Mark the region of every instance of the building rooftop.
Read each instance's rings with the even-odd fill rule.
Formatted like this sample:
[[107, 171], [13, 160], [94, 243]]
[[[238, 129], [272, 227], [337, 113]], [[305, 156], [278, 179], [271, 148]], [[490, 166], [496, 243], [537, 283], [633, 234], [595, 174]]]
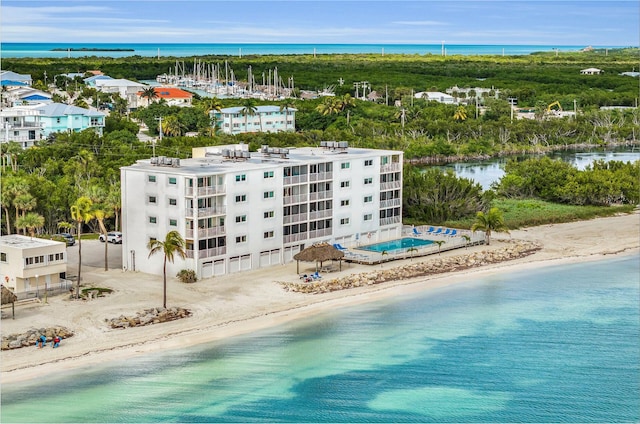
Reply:
[[384, 155], [402, 154], [402, 151], [338, 147], [338, 143], [345, 147], [346, 142], [323, 142], [324, 143], [336, 143], [330, 146], [293, 148], [273, 148], [265, 146], [257, 152], [248, 152], [248, 145], [236, 145], [214, 146], [194, 149], [194, 158], [186, 159], [160, 158], [139, 160], [133, 165], [122, 168], [142, 169], [155, 172], [174, 174], [195, 174], [208, 175], [259, 169], [269, 169], [285, 165], [294, 165], [316, 163], [338, 160], [346, 160]]
[[0, 246], [6, 246], [10, 247], [23, 249], [28, 248], [36, 248], [48, 246], [65, 245], [65, 243], [57, 241], [45, 239], [37, 238], [35, 237], [33, 238], [26, 236], [15, 234], [10, 235], [5, 235], [0, 237]]

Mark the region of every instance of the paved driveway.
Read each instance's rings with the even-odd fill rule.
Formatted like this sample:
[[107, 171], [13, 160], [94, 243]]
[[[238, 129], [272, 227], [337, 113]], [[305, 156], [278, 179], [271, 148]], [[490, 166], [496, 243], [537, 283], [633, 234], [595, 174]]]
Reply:
[[[104, 252], [105, 244], [97, 240], [82, 240], [82, 266], [92, 267], [104, 269]], [[115, 244], [107, 243], [108, 259], [108, 269], [122, 269], [122, 244]], [[78, 259], [78, 252], [79, 248], [76, 240], [76, 245], [67, 247], [67, 261], [68, 275], [77, 275]]]

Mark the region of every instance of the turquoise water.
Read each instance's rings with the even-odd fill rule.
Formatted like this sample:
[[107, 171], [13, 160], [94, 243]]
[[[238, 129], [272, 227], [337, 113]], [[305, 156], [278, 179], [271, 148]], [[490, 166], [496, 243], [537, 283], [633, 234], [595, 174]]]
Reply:
[[433, 244], [433, 241], [414, 238], [402, 238], [379, 243], [361, 246], [357, 248], [359, 249], [368, 251], [379, 252], [387, 251], [389, 253], [400, 253], [405, 251], [410, 248], [418, 248]]
[[150, 355], [23, 384], [2, 385], [1, 423], [12, 422], [608, 422], [638, 422], [640, 418], [640, 313], [640, 255], [591, 263], [548, 267], [480, 278], [455, 286], [335, 311], [325, 315], [230, 340], [166, 353]]
[[[365, 53], [406, 54], [429, 54], [440, 55], [442, 51], [442, 44], [277, 44], [262, 43], [243, 44], [226, 43], [222, 44], [177, 43], [173, 44], [161, 43], [157, 44], [143, 43], [115, 43], [111, 44], [97, 43], [2, 43], [1, 48], [3, 58], [22, 57], [47, 57], [58, 58], [92, 56], [116, 57], [137, 56], [158, 56], [158, 49], [161, 56], [173, 56], [178, 57], [212, 55], [231, 55], [235, 56], [258, 55], [305, 54], [361, 54]], [[535, 52], [568, 51], [580, 51], [585, 46], [513, 45], [445, 45], [448, 55], [525, 55]], [[50, 51], [54, 49], [68, 49], [70, 48], [115, 49], [135, 49], [132, 51]]]

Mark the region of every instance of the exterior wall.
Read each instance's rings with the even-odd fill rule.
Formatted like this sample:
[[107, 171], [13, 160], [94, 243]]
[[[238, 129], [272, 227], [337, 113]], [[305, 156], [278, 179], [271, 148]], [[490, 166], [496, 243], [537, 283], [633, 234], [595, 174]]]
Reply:
[[16, 294], [28, 291], [34, 291], [45, 288], [60, 282], [60, 274], [66, 272], [67, 256], [65, 243], [50, 240], [46, 240], [18, 235], [9, 235], [0, 237], [0, 262], [5, 286], [12, 289]]
[[78, 115], [66, 115], [57, 117], [43, 116], [41, 119], [43, 126], [43, 133], [45, 137], [52, 133], [59, 132], [66, 132], [70, 131], [79, 132], [89, 128], [95, 128], [98, 133], [101, 134], [105, 123], [104, 121], [104, 117], [94, 117], [77, 114]]
[[249, 115], [245, 116], [240, 112], [241, 108], [227, 108], [233, 111], [228, 111], [224, 109], [220, 112], [213, 112], [221, 131], [228, 134], [236, 134], [250, 132], [272, 132], [295, 131], [295, 110], [291, 109], [281, 111], [275, 107], [262, 111], [259, 106], [257, 113], [253, 116]]
[[[125, 269], [162, 275], [162, 254], [148, 258], [147, 244], [152, 237], [162, 240], [169, 231], [177, 230], [187, 242], [187, 259], [175, 258], [175, 264], [167, 263], [167, 276], [172, 277], [182, 269], [194, 269], [200, 278], [290, 262], [295, 253], [316, 242], [338, 242], [347, 246], [395, 238], [401, 235], [402, 197], [402, 152], [365, 149], [346, 149], [342, 153], [320, 148], [295, 149], [290, 155], [253, 153], [251, 159], [233, 160], [216, 155], [226, 146], [194, 149], [194, 159], [182, 160], [179, 166], [155, 166], [146, 160], [121, 169], [123, 215], [122, 219], [124, 263]], [[246, 145], [228, 146], [248, 153]]]
[[39, 113], [33, 110], [18, 108], [9, 108], [0, 112], [0, 118], [1, 122], [0, 129], [0, 142], [8, 142], [13, 141], [21, 143], [23, 148], [31, 147], [34, 142], [43, 138], [42, 125]]

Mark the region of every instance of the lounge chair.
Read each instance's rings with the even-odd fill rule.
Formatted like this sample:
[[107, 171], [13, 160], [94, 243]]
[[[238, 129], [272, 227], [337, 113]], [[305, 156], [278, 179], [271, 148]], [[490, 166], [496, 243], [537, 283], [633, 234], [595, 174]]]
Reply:
[[447, 228], [443, 234], [442, 232], [442, 235], [447, 236], [449, 236], [452, 230], [448, 228]]
[[441, 234], [443, 229], [442, 228], [438, 228], [438, 230], [434, 232], [432, 232], [433, 235], [437, 235]]
[[414, 236], [418, 236], [422, 235], [421, 231], [420, 233], [414, 226], [413, 230], [413, 234]]
[[344, 247], [339, 244], [335, 243], [337, 244], [333, 244], [333, 247], [339, 250], [343, 251], [347, 251], [348, 249]]
[[457, 231], [458, 230], [454, 229], [451, 231], [452, 232], [448, 234], [449, 237], [453, 237], [457, 235]]
[[424, 231], [427, 233], [433, 233], [435, 230], [436, 229], [432, 226], [430, 226], [428, 230]]

